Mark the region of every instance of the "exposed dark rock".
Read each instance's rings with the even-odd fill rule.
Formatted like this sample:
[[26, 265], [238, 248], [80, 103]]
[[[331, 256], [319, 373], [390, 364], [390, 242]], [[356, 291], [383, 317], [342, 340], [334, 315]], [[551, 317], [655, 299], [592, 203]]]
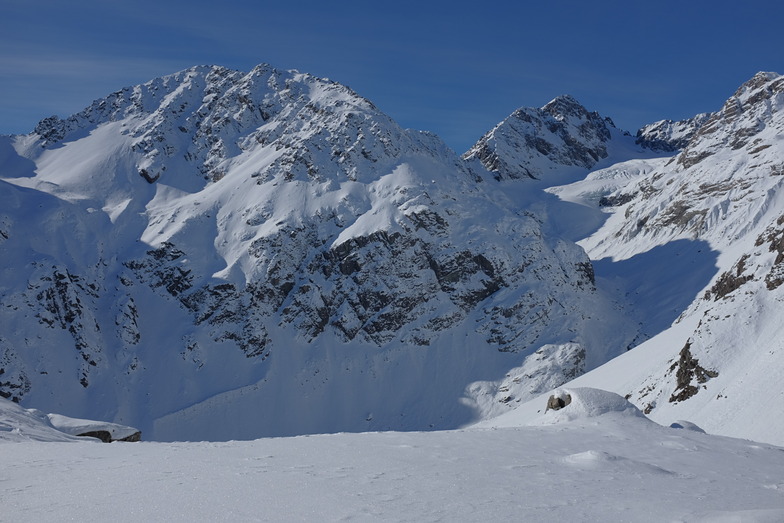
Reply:
[[593, 286], [595, 286], [595, 273], [593, 265], [590, 261], [586, 262], [578, 263], [576, 267], [578, 273], [582, 274], [587, 281]]
[[128, 442], [136, 442], [141, 441], [141, 432], [138, 431], [124, 438], [113, 439], [111, 433], [105, 430], [98, 430], [96, 431], [91, 431], [79, 434], [76, 435], [79, 437], [89, 437], [96, 438], [105, 443], [110, 443], [115, 441]]
[[67, 122], [55, 115], [43, 119], [35, 127], [34, 132], [43, 138], [45, 144], [55, 143], [63, 139], [69, 130], [68, 127]]
[[693, 357], [690, 350], [691, 346], [691, 342], [687, 341], [680, 353], [679, 361], [673, 364], [670, 370], [676, 370], [676, 387], [668, 402], [674, 402], [685, 401], [698, 393], [699, 387], [692, 382], [695, 381], [699, 384], [703, 384], [720, 374], [716, 371], [703, 368], [697, 359]]
[[755, 245], [759, 247], [765, 243], [769, 244], [768, 248], [769, 252], [776, 254], [772, 267], [765, 277], [766, 287], [770, 290], [775, 290], [784, 283], [784, 214], [777, 219], [775, 224], [767, 228], [756, 240]]
[[152, 184], [154, 183], [160, 178], [161, 174], [157, 173], [153, 175], [146, 169], [140, 169], [139, 171], [139, 175], [147, 181], [148, 183]]
[[571, 395], [567, 394], [562, 397], [560, 396], [551, 395], [548, 399], [547, 403], [546, 412], [550, 410], [559, 410], [569, 405], [572, 399]]
[[693, 209], [691, 205], [685, 201], [680, 200], [672, 203], [662, 214], [660, 224], [663, 226], [677, 225], [684, 227], [687, 225], [696, 217], [703, 218], [707, 212], [705, 209]]
[[619, 194], [606, 196], [601, 197], [598, 202], [600, 207], [614, 207], [623, 205], [630, 202], [636, 198], [636, 194], [626, 193]]
[[724, 272], [710, 289], [705, 292], [704, 299], [708, 300], [712, 297], [714, 301], [718, 300], [725, 297], [736, 290], [749, 281], [753, 280], [753, 274], [741, 275], [745, 270], [745, 262], [749, 259], [749, 255], [744, 255], [735, 265], [733, 270]]

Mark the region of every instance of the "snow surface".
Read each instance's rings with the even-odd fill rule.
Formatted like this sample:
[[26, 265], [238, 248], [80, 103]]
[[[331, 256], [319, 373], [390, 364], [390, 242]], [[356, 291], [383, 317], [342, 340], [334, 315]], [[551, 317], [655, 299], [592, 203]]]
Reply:
[[724, 521], [775, 522], [784, 520], [784, 448], [656, 425], [618, 395], [599, 390], [574, 388], [567, 390], [573, 402], [563, 410], [547, 412], [548, 423], [534, 426], [513, 425], [438, 432], [389, 432], [306, 436], [217, 443], [116, 443], [109, 445], [55, 442], [12, 442], [0, 431], [2, 520], [12, 521], [179, 521], [212, 520], [273, 521], [631, 521]]

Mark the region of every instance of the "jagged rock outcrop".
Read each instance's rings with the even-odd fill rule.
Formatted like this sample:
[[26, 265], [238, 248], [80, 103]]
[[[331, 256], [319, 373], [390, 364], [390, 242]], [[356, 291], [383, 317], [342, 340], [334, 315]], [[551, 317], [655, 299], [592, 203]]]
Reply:
[[564, 394], [561, 396], [551, 395], [548, 399], [545, 411], [546, 413], [550, 410], [559, 410], [567, 406], [571, 403], [571, 394]]
[[683, 149], [706, 122], [712, 117], [712, 113], [701, 113], [693, 117], [678, 121], [668, 120], [662, 120], [642, 127], [636, 134], [636, 143], [650, 150], [665, 153], [675, 153]]

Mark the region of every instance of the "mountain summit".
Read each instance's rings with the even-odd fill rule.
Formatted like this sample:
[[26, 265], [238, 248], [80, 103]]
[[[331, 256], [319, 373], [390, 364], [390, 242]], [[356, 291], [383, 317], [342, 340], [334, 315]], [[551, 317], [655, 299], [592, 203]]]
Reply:
[[[691, 288], [690, 302], [671, 327], [603, 370], [601, 383], [628, 397], [653, 418], [662, 422], [672, 419], [691, 419], [707, 431], [783, 444], [784, 410], [769, 398], [784, 368], [781, 320], [784, 284], [784, 150], [781, 141], [784, 131], [784, 77], [774, 73], [759, 73], [739, 88], [718, 111], [708, 115], [675, 156], [645, 162], [630, 162], [592, 173], [586, 180], [553, 191], [576, 200], [586, 197], [596, 200], [597, 185], [607, 188], [600, 201], [609, 217], [600, 229], [580, 243], [595, 262], [598, 284], [601, 288], [605, 268], [611, 271], [628, 264], [645, 273], [636, 292], [635, 304], [626, 309], [631, 313], [643, 303], [644, 290], [660, 269], [667, 273], [668, 298]], [[669, 305], [669, 299], [650, 302], [644, 318]], [[639, 263], [657, 252], [656, 263], [649, 266]], [[696, 283], [689, 279], [708, 273], [710, 280]]]
[[569, 169], [585, 173], [613, 153], [613, 142], [621, 142], [614, 147], [634, 147], [633, 141], [628, 134], [618, 130], [610, 119], [602, 117], [597, 112], [590, 112], [571, 96], [565, 95], [556, 98], [541, 108], [519, 108], [481, 138], [463, 157], [468, 160], [476, 159], [499, 180], [524, 178], [541, 179], [548, 177], [548, 173], [559, 173]]

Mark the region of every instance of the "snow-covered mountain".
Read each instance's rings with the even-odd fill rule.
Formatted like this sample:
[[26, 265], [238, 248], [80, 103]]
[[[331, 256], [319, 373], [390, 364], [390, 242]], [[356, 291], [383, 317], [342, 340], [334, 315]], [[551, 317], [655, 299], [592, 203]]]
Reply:
[[[633, 327], [607, 313], [613, 304], [594, 286], [591, 262], [580, 248], [547, 229], [540, 214], [519, 207], [478, 163], [464, 162], [432, 134], [404, 130], [366, 100], [342, 85], [301, 73], [260, 66], [247, 74], [218, 67], [198, 67], [114, 93], [68, 119], [47, 118], [29, 135], [0, 138], [0, 240], [4, 254], [0, 288], [3, 303], [0, 345], [2, 395], [43, 410], [137, 426], [151, 439], [221, 439], [318, 432], [455, 427], [487, 414], [465, 389], [470, 383], [495, 380], [525, 362], [543, 370], [526, 381], [526, 395], [535, 394], [601, 364], [636, 336]], [[550, 357], [536, 364], [543, 349]]]
[[644, 126], [636, 132], [636, 143], [649, 149], [663, 153], [676, 153], [686, 146], [694, 135], [711, 117], [712, 113], [701, 113], [696, 116], [679, 121], [663, 120]]
[[[591, 174], [586, 180], [551, 191], [573, 201], [603, 201], [611, 215], [600, 229], [581, 243], [594, 261], [599, 287], [629, 266], [646, 273], [632, 288], [628, 277], [622, 291], [631, 296], [629, 310], [654, 311], [658, 303], [645, 294], [645, 277], [657, 281], [656, 274], [663, 269], [669, 272], [668, 296], [692, 294], [691, 303], [671, 328], [596, 373], [580, 379], [579, 384], [598, 383], [627, 396], [654, 419], [680, 418], [693, 420], [708, 431], [784, 444], [784, 407], [776, 400], [780, 395], [779, 377], [784, 371], [784, 332], [780, 323], [784, 306], [784, 121], [784, 77], [773, 73], [760, 73], [741, 86], [719, 111], [710, 115], [677, 156], [647, 163], [631, 162]], [[698, 274], [710, 274], [709, 282], [688, 281]]]
[[782, 263], [782, 76], [762, 72], [741, 87], [720, 111], [679, 122], [662, 121], [643, 128], [633, 137], [565, 95], [539, 109], [519, 108], [460, 158], [432, 134], [403, 129], [351, 89], [328, 80], [262, 65], [247, 74], [218, 67], [197, 67], [114, 93], [68, 119], [47, 118], [29, 135], [0, 137], [0, 296], [0, 394], [28, 406], [79, 418], [100, 419], [139, 427], [149, 439], [235, 439], [320, 432], [453, 428], [508, 411], [590, 370], [578, 383], [622, 393], [655, 420], [692, 419], [708, 431], [783, 443], [784, 413], [770, 402], [779, 370]]

